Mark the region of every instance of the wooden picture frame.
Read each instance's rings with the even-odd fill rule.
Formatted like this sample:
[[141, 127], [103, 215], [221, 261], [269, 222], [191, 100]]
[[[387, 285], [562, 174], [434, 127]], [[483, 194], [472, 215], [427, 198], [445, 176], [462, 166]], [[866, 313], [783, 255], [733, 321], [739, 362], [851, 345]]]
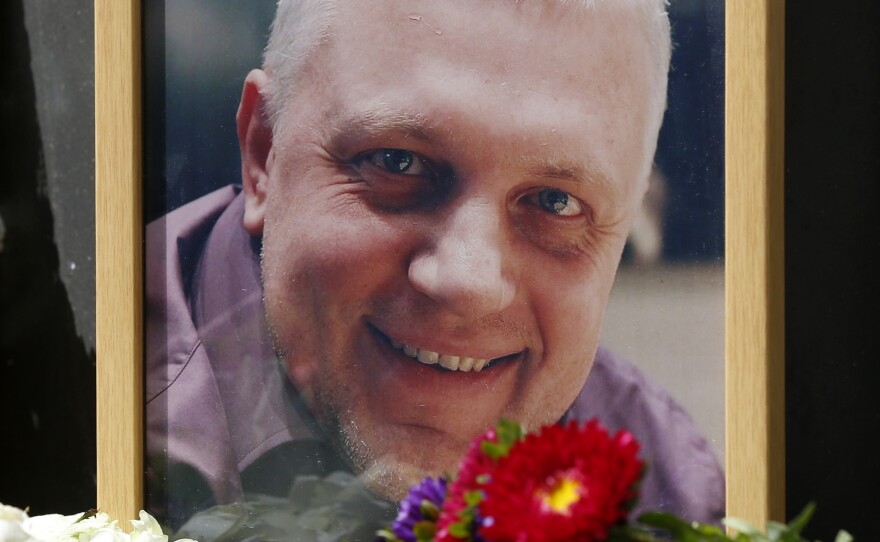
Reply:
[[[725, 176], [726, 300], [726, 466], [728, 515], [746, 518], [762, 526], [769, 519], [784, 520], [784, 388], [783, 169], [784, 2], [768, 0], [741, 2], [726, 0]], [[143, 505], [143, 253], [141, 129], [141, 2], [137, 0], [95, 0], [96, 225], [97, 393], [97, 506], [117, 518], [135, 517]]]

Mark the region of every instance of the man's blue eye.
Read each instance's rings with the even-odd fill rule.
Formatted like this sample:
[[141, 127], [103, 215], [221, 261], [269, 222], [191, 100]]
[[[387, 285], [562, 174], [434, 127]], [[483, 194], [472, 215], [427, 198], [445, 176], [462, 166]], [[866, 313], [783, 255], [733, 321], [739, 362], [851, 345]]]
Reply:
[[416, 160], [415, 156], [411, 152], [400, 149], [383, 149], [372, 154], [370, 158], [374, 165], [381, 167], [392, 173], [397, 173], [402, 174], [408, 172]]
[[581, 214], [583, 210], [581, 203], [575, 198], [563, 191], [555, 189], [543, 189], [538, 194], [538, 202], [541, 208], [548, 212], [562, 216], [575, 216]]
[[432, 175], [432, 170], [427, 160], [421, 156], [408, 150], [391, 148], [384, 148], [371, 151], [363, 155], [359, 162], [362, 163], [367, 163], [388, 173], [395, 175], [418, 176]]

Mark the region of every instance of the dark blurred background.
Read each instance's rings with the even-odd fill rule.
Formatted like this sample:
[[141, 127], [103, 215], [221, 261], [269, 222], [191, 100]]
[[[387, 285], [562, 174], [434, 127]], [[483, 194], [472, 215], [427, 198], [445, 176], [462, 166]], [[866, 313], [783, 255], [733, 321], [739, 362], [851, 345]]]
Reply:
[[275, 6], [275, 0], [222, 1], [210, 0], [147, 1], [144, 16], [145, 29], [144, 56], [145, 93], [144, 126], [146, 196], [145, 219], [149, 221], [216, 188], [232, 183], [240, 184], [240, 164], [235, 122], [235, 116], [245, 76], [251, 69], [260, 67], [262, 50], [266, 43]]
[[[786, 199], [787, 497], [789, 518], [811, 499], [819, 506], [805, 536], [831, 541], [838, 527], [848, 528], [859, 542], [880, 539], [880, 527], [874, 517], [880, 473], [872, 436], [880, 422], [877, 306], [878, 290], [876, 207], [880, 166], [880, 42], [880, 4], [864, 0], [833, 4], [809, 0], [789, 3], [786, 13]], [[6, 0], [0, 3], [0, 117], [3, 133], [0, 151], [5, 170], [0, 180], [0, 464], [0, 502], [30, 508], [33, 514], [78, 512], [95, 506], [94, 337], [93, 15], [92, 0]], [[177, 184], [156, 202], [151, 196], [145, 204], [153, 215], [195, 196], [179, 184], [190, 175], [176, 173]], [[214, 182], [235, 181], [237, 163], [197, 174]], [[704, 200], [717, 201], [710, 177], [695, 173], [691, 178]], [[214, 113], [215, 123], [232, 133], [232, 108]], [[230, 156], [226, 144], [203, 142], [212, 157]], [[719, 254], [717, 233], [706, 244], [706, 255]], [[210, 80], [238, 89], [243, 71], [234, 80]], [[154, 107], [154, 89], [147, 88], [147, 107]], [[196, 20], [188, 29], [194, 33], [207, 23]], [[706, 164], [685, 169], [700, 172], [711, 167]], [[704, 3], [707, 10], [720, 8], [717, 1]], [[238, 5], [261, 10], [255, 1]], [[181, 131], [191, 118], [184, 110]], [[679, 250], [665, 244], [670, 258]], [[149, 179], [159, 179], [147, 164]], [[688, 4], [699, 12], [702, 1]]]

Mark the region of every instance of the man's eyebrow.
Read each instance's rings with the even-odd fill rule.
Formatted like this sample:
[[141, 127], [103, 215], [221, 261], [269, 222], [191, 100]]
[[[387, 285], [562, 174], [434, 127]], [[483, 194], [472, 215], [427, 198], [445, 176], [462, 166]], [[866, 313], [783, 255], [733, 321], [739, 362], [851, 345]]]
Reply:
[[601, 189], [613, 189], [614, 185], [601, 169], [597, 167], [590, 161], [583, 164], [567, 159], [542, 160], [530, 169], [530, 173], [533, 177], [552, 179], [579, 184], [593, 185]]
[[338, 112], [331, 117], [328, 124], [334, 135], [338, 134], [343, 137], [350, 136], [377, 136], [393, 132], [424, 141], [433, 140], [437, 134], [429, 127], [425, 116], [419, 113], [397, 110], [378, 108], [360, 112], [342, 111]]

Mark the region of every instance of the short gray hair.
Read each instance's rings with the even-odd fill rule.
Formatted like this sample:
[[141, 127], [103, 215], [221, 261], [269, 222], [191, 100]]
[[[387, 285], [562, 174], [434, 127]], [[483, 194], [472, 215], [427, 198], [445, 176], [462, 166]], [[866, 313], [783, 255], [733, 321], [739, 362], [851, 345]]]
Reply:
[[[268, 114], [273, 130], [277, 130], [281, 114], [292, 95], [296, 80], [310, 58], [328, 38], [330, 26], [336, 12], [338, 0], [278, 0], [276, 15], [272, 24], [270, 38], [264, 52], [263, 69], [269, 74], [269, 84], [265, 93]], [[666, 81], [671, 53], [670, 26], [667, 13], [668, 0], [555, 0], [559, 3], [582, 9], [596, 9], [598, 3], [618, 7], [637, 7], [647, 23], [649, 45], [659, 54], [656, 87], [663, 92], [658, 114], [662, 118], [666, 102]], [[506, 0], [515, 3], [527, 0]]]
[[289, 100], [297, 77], [315, 51], [327, 40], [330, 24], [336, 11], [336, 0], [279, 0], [271, 29], [270, 37], [263, 58], [263, 69], [269, 74], [269, 84], [265, 92], [267, 110], [273, 129], [277, 126], [282, 111]]

